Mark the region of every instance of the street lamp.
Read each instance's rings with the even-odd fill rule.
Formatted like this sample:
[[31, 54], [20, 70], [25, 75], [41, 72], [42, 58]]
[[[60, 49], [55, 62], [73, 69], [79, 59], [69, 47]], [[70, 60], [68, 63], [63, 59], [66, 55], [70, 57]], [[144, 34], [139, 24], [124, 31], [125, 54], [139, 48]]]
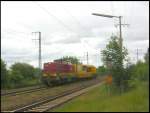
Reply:
[[117, 17], [119, 16], [115, 16], [109, 15], [104, 14], [92, 13], [92, 15], [101, 16], [110, 18]]
[[122, 50], [122, 35], [121, 22], [121, 17], [123, 16], [118, 16], [108, 15], [104, 14], [92, 13], [92, 15], [105, 17], [110, 18], [115, 18], [113, 17], [118, 18], [119, 18], [119, 25], [120, 33], [120, 37], [119, 44], [120, 42], [121, 52]]
[[[105, 17], [110, 18], [119, 18], [119, 25], [120, 35], [119, 42], [121, 50], [121, 54], [122, 52], [122, 40], [123, 42], [122, 37], [122, 32], [121, 25], [124, 25], [122, 24], [121, 23], [121, 17], [123, 16], [118, 16], [108, 15], [104, 14], [92, 13], [92, 15]], [[121, 63], [123, 66], [123, 62], [121, 57]]]

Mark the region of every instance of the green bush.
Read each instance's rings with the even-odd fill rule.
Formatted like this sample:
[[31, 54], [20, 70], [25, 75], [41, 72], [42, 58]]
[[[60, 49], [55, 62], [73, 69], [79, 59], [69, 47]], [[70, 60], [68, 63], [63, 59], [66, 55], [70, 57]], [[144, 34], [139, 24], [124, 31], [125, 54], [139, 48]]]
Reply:
[[129, 81], [127, 82], [129, 82], [129, 86], [130, 88], [134, 88], [138, 86], [138, 84], [139, 84], [143, 81], [148, 81], [149, 79], [149, 64], [145, 62], [137, 61], [139, 62], [130, 66], [128, 72], [131, 76]]
[[6, 63], [5, 65], [4, 61], [1, 60], [1, 88], [4, 89], [17, 88], [21, 87], [30, 86], [41, 83], [39, 81], [39, 77], [38, 72], [39, 74], [39, 70], [38, 68], [34, 68], [34, 67], [28, 64], [24, 63], [16, 63], [11, 66], [9, 70], [6, 69]]
[[109, 74], [111, 74], [113, 78], [113, 85], [116, 85], [114, 86], [119, 88], [117, 89], [121, 91], [119, 92], [123, 92], [126, 87], [128, 87], [128, 82], [127, 82], [129, 79], [127, 75], [125, 74], [127, 74], [125, 69], [123, 65], [123, 62], [127, 60], [127, 57], [128, 53], [126, 48], [125, 47], [121, 47], [119, 42], [120, 38], [116, 36], [111, 36], [109, 43], [107, 44], [105, 49], [101, 51], [102, 53], [102, 60], [104, 64], [109, 70]]
[[8, 70], [6, 69], [6, 65], [4, 61], [1, 59], [1, 88], [4, 88], [8, 86]]
[[132, 72], [132, 77], [135, 79], [142, 80], [143, 81], [148, 80], [149, 76], [149, 64], [144, 63], [144, 62], [139, 61], [136, 65], [134, 65]]
[[97, 69], [97, 71], [96, 71], [98, 75], [102, 76], [108, 73], [108, 69], [107, 68], [103, 66], [99, 66]]

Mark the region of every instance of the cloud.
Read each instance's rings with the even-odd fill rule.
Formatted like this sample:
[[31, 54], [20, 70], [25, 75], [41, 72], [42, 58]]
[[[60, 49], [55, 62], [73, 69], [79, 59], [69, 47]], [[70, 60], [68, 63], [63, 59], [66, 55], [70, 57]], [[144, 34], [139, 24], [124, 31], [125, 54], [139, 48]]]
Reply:
[[80, 41], [80, 39], [78, 38], [69, 38], [65, 39], [58, 41], [54, 42], [57, 43], [61, 43], [66, 44], [75, 43], [79, 43]]
[[[1, 38], [1, 55], [8, 64], [18, 61], [25, 62], [29, 63], [35, 66], [39, 66], [37, 61], [38, 57], [38, 40], [34, 41], [31, 39], [38, 39], [38, 35], [31, 35], [31, 33], [37, 31], [41, 31], [42, 47], [42, 58], [43, 62], [51, 61], [57, 58], [67, 55], [71, 55], [79, 57], [85, 57], [81, 60], [86, 59], [86, 52], [89, 52], [89, 55], [99, 54], [100, 50], [104, 49], [111, 35], [119, 33], [119, 29], [114, 27], [114, 23], [118, 23], [118, 19], [105, 18], [92, 15], [92, 13], [97, 13], [119, 15], [123, 15], [122, 23], [128, 23], [131, 25], [128, 27], [122, 27], [123, 37], [123, 42], [124, 46], [128, 48], [131, 58], [136, 57], [136, 52], [134, 52], [138, 48], [145, 52], [149, 46], [149, 3], [147, 2], [101, 2], [97, 1], [91, 2], [44, 2], [40, 1], [36, 2], [50, 13], [48, 13], [33, 2], [2, 2], [1, 11], [2, 15], [1, 22], [2, 33]], [[97, 59], [94, 55], [90, 57], [89, 62], [95, 65], [102, 64], [102, 61]], [[139, 52], [141, 60], [143, 54]], [[83, 61], [86, 63], [86, 60]]]

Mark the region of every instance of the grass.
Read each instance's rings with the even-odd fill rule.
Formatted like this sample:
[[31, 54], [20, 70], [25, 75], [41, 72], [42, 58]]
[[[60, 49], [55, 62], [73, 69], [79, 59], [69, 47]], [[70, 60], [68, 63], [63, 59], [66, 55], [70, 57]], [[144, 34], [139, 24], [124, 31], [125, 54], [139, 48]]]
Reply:
[[94, 112], [98, 112], [96, 111], [103, 112], [140, 112], [144, 112], [149, 111], [149, 96], [148, 87], [145, 86], [149, 86], [145, 83], [128, 92], [121, 95], [108, 95], [107, 91], [106, 90], [105, 85], [99, 87], [94, 89], [83, 95], [53, 110], [53, 111], [62, 112], [73, 112], [71, 111], [80, 112], [87, 112], [85, 111]]

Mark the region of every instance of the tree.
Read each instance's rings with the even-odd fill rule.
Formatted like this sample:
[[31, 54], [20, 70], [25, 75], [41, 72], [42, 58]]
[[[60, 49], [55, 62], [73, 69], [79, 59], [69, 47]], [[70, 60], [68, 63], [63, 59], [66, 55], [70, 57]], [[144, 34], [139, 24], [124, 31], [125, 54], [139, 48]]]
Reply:
[[144, 81], [142, 80], [146, 81], [144, 80], [149, 80], [149, 48], [146, 54], [145, 52], [144, 60], [146, 61], [143, 62], [139, 60], [134, 67], [133, 70], [132, 74], [134, 78], [139, 79], [137, 80]]
[[134, 70], [134, 76], [140, 80], [144, 81], [142, 80], [148, 80], [149, 74], [149, 69], [147, 63], [146, 63], [139, 61], [136, 65], [135, 69]]
[[103, 66], [99, 66], [97, 69], [97, 74], [103, 75], [107, 73], [107, 68]]
[[80, 64], [79, 59], [75, 57], [71, 56], [64, 56], [64, 57], [60, 59], [56, 59], [59, 60], [62, 61], [60, 60], [67, 62], [69, 62], [73, 64]]
[[149, 64], [149, 47], [147, 51], [147, 52], [144, 57], [146, 63]]
[[16, 63], [12, 65], [10, 69], [11, 69], [12, 77], [14, 74], [12, 73], [20, 73], [20, 77], [21, 76], [26, 79], [30, 79], [34, 78], [34, 67], [28, 64], [24, 63]]
[[9, 87], [13, 88], [15, 87], [19, 87], [25, 84], [23, 83], [25, 80], [25, 79], [21, 74], [21, 72], [16, 70], [12, 70], [11, 72], [10, 70], [10, 78], [9, 76], [11, 86]]
[[127, 80], [127, 76], [126, 76], [123, 64], [123, 62], [127, 60], [127, 57], [128, 53], [126, 48], [124, 47], [121, 49], [119, 42], [119, 38], [116, 36], [111, 36], [109, 43], [107, 44], [105, 49], [103, 50], [102, 51], [102, 60], [104, 64], [108, 68], [110, 73], [113, 77], [113, 85], [119, 88], [120, 90], [120, 91], [125, 89], [126, 85], [125, 81]]
[[1, 59], [1, 81], [2, 89], [4, 86], [5, 88], [8, 82], [8, 71], [7, 71], [5, 62]]
[[39, 73], [43, 72], [42, 71], [42, 70], [38, 68], [34, 68], [34, 75], [35, 77], [39, 77]]
[[34, 67], [28, 64], [24, 63], [17, 63], [13, 64], [10, 68], [10, 78], [9, 76], [10, 80], [10, 81], [12, 85], [12, 87], [21, 87], [27, 85], [28, 85], [28, 83], [36, 78], [34, 75], [35, 74]]

